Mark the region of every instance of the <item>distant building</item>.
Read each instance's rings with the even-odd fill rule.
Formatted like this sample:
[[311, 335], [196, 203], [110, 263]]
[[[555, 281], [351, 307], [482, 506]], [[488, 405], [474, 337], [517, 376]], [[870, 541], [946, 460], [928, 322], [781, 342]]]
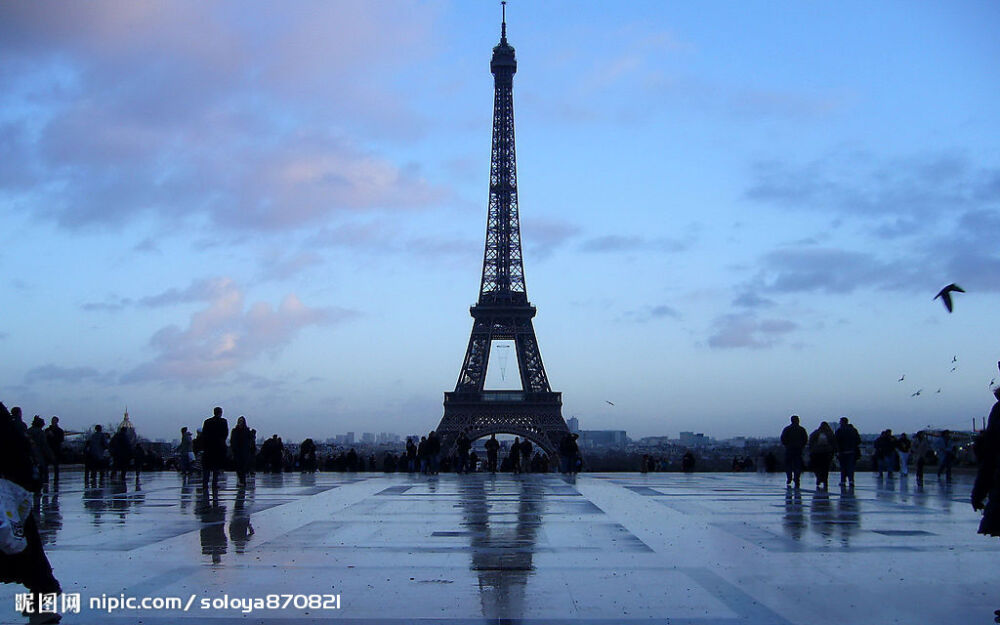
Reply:
[[362, 433], [362, 442], [366, 444], [374, 444], [376, 441], [376, 437], [374, 433], [368, 432]]
[[702, 433], [684, 432], [680, 432], [680, 438], [679, 442], [681, 446], [690, 447], [700, 447], [709, 445], [711, 443], [711, 439]]
[[579, 430], [580, 440], [584, 448], [607, 447], [622, 447], [628, 444], [628, 439], [626, 431], [612, 430]]
[[355, 442], [355, 432], [347, 432], [344, 439], [344, 444], [349, 445], [353, 445]]
[[567, 425], [571, 433], [579, 433], [579, 422], [578, 418], [574, 417], [570, 417], [567, 421]]

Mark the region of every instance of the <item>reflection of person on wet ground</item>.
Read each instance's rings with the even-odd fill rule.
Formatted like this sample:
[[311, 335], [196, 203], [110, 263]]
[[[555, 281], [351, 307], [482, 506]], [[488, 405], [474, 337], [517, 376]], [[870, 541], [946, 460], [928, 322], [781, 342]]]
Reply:
[[[1000, 385], [993, 390], [996, 401], [990, 412], [986, 429], [979, 436], [974, 447], [979, 466], [971, 496], [971, 503], [974, 510], [983, 510], [983, 516], [977, 532], [989, 536], [1000, 537]], [[996, 622], [1000, 622], [1000, 610], [996, 610]]]
[[799, 490], [786, 489], [785, 494], [783, 524], [785, 531], [793, 540], [801, 540], [805, 525], [805, 519], [804, 515], [801, 495]]
[[810, 464], [816, 479], [816, 488], [823, 488], [828, 490], [828, 483], [830, 467], [836, 447], [836, 438], [831, 426], [824, 420], [817, 429], [809, 437], [810, 459]]
[[497, 471], [498, 452], [500, 446], [495, 434], [492, 434], [485, 444], [485, 448], [487, 453], [487, 458], [488, 470], [492, 473], [496, 473]]
[[810, 524], [814, 530], [824, 537], [829, 538], [832, 534], [835, 521], [832, 516], [832, 509], [829, 496], [828, 489], [817, 489], [813, 494], [810, 509]]
[[787, 481], [786, 486], [792, 486], [793, 482], [797, 489], [800, 485], [801, 474], [803, 470], [803, 451], [808, 441], [808, 433], [799, 423], [799, 415], [791, 415], [790, 424], [784, 428], [781, 434], [780, 441], [785, 448], [785, 464]]
[[201, 497], [195, 512], [201, 523], [200, 536], [203, 555], [209, 555], [214, 564], [221, 563], [221, 556], [227, 552], [227, 539], [225, 531], [225, 508], [220, 502], [218, 490], [214, 490], [210, 498], [207, 488], [203, 488]]
[[[32, 608], [39, 606], [39, 594], [61, 593], [60, 583], [55, 578], [50, 564], [44, 552], [35, 514], [31, 513], [25, 521], [23, 529], [27, 547], [18, 553], [8, 554], [0, 551], [0, 580], [4, 583], [23, 584], [32, 595]], [[15, 419], [4, 405], [0, 402], [0, 477], [32, 493], [39, 494], [41, 485], [34, 472], [31, 444], [24, 430], [15, 423]], [[59, 614], [39, 614], [32, 611], [25, 614], [31, 623], [57, 623], [60, 619]]]
[[251, 524], [250, 515], [250, 510], [246, 504], [246, 489], [242, 487], [238, 488], [232, 516], [229, 526], [229, 538], [233, 543], [237, 553], [243, 553], [248, 542], [255, 532]]
[[861, 438], [856, 428], [851, 424], [846, 416], [842, 416], [839, 421], [839, 425], [836, 434], [836, 444], [841, 473], [839, 486], [848, 485], [853, 488], [855, 481], [855, 473], [857, 460], [860, 454]]
[[508, 457], [510, 461], [511, 469], [513, 473], [521, 473], [521, 445], [519, 437], [515, 437], [509, 451]]
[[230, 449], [233, 456], [234, 466], [237, 476], [238, 485], [245, 485], [247, 481], [247, 476], [253, 463], [252, 440], [252, 434], [245, 417], [241, 415], [238, 419], [237, 424], [231, 431], [229, 439], [230, 443]]
[[204, 449], [203, 458], [202, 483], [203, 489], [207, 489], [210, 472], [212, 479], [212, 487], [218, 489], [220, 474], [224, 469], [227, 456], [227, 447], [226, 443], [229, 433], [228, 421], [223, 417], [223, 409], [216, 406], [213, 410], [213, 416], [204, 421], [202, 429], [202, 436]]

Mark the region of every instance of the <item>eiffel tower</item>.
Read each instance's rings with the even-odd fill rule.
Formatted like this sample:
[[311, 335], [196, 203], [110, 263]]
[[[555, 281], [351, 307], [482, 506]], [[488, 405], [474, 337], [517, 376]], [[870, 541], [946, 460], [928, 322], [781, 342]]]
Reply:
[[[482, 278], [478, 302], [469, 309], [474, 322], [464, 362], [454, 392], [444, 393], [444, 415], [437, 429], [445, 453], [449, 452], [458, 434], [464, 430], [472, 440], [491, 434], [507, 433], [527, 438], [554, 458], [561, 438], [569, 432], [561, 413], [561, 393], [552, 391], [544, 369], [532, 323], [537, 309], [528, 302], [525, 284], [520, 233], [517, 190], [512, 86], [517, 64], [514, 49], [507, 41], [504, 10], [499, 44], [493, 48], [491, 67], [495, 85], [488, 215]], [[492, 390], [486, 388], [491, 354], [495, 345], [514, 349], [520, 380], [520, 390]]]

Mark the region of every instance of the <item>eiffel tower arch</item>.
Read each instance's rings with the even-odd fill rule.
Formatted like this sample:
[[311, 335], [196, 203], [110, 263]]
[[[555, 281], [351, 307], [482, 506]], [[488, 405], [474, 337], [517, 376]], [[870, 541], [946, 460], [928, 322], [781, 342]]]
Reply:
[[[495, 88], [488, 213], [482, 276], [478, 302], [470, 308], [474, 323], [462, 368], [454, 391], [444, 393], [444, 416], [436, 429], [442, 440], [442, 450], [447, 453], [462, 430], [473, 440], [487, 435], [505, 433], [528, 438], [552, 457], [557, 453], [559, 442], [569, 431], [561, 413], [561, 393], [552, 391], [547, 379], [532, 322], [537, 309], [528, 302], [525, 284], [519, 223], [512, 87], [517, 64], [513, 47], [507, 41], [504, 15], [499, 44], [493, 48], [491, 67]], [[518, 367], [520, 388], [490, 389], [487, 383], [491, 354], [497, 345], [513, 349]]]

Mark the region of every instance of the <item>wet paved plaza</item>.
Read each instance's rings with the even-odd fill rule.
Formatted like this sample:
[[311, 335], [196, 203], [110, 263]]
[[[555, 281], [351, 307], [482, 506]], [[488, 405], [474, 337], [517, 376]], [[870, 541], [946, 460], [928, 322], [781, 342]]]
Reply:
[[[58, 490], [43, 497], [41, 513], [45, 546], [65, 593], [80, 593], [82, 609], [64, 616], [63, 623], [228, 623], [337, 621], [343, 623], [617, 623], [635, 621], [680, 624], [762, 624], [989, 623], [1000, 604], [1000, 541], [976, 535], [978, 516], [968, 504], [971, 476], [957, 476], [951, 485], [929, 477], [922, 487], [912, 478], [880, 481], [870, 474], [860, 475], [854, 491], [786, 491], [782, 474], [585, 474], [570, 482], [557, 475], [443, 475], [436, 477], [372, 474], [259, 475], [251, 488], [237, 489], [232, 473], [215, 497], [169, 473], [144, 475], [142, 482], [85, 489], [81, 474], [66, 472]], [[180, 598], [190, 609], [100, 612], [89, 601], [124, 597]], [[0, 585], [0, 621], [25, 623], [13, 609], [19, 586]], [[262, 604], [270, 594], [289, 605], [272, 610]], [[235, 600], [259, 599], [256, 609], [245, 613]], [[200, 605], [229, 596], [229, 609]]]

